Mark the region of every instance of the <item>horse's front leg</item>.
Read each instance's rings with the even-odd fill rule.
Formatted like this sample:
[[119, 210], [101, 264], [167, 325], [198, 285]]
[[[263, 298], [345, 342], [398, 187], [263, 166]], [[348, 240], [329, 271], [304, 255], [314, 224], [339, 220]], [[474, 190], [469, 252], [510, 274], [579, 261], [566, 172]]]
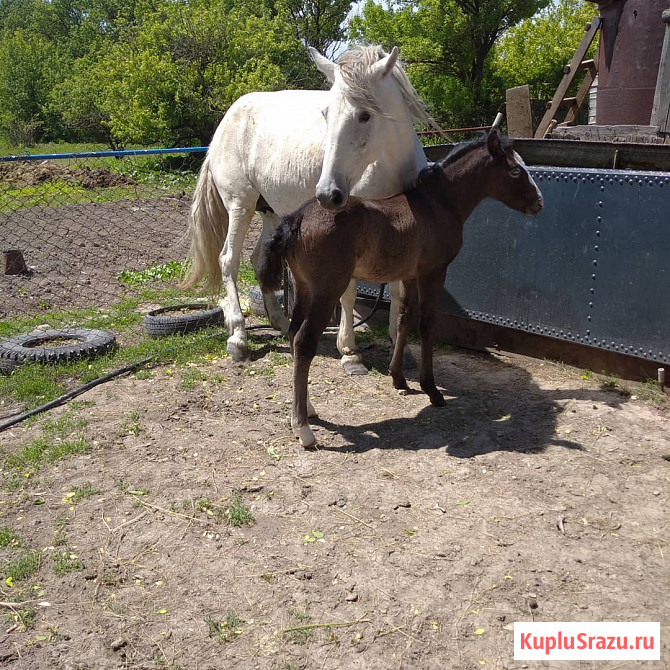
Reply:
[[[390, 301], [389, 318], [389, 336], [394, 349], [395, 349], [397, 328], [399, 312], [399, 306], [401, 301], [400, 292], [400, 282], [389, 282]], [[408, 369], [417, 368], [417, 361], [406, 343], [403, 347], [403, 364], [404, 368]]]
[[340, 322], [337, 339], [337, 348], [342, 357], [341, 363], [346, 372], [351, 375], [365, 375], [368, 371], [362, 362], [362, 356], [358, 351], [356, 346], [353, 322], [353, 315], [356, 296], [356, 280], [352, 278], [347, 288], [340, 298], [341, 310]]
[[[277, 299], [274, 290], [267, 293], [263, 292], [263, 297], [266, 311], [271, 324], [274, 328], [286, 335], [289, 327], [289, 320], [282, 309]], [[251, 261], [254, 268], [256, 270], [260, 253], [266, 241], [271, 237], [279, 223], [279, 216], [269, 213], [262, 213], [262, 219], [263, 223], [261, 235], [258, 240], [251, 256]]]
[[227, 206], [229, 214], [229, 229], [219, 260], [222, 273], [222, 282], [225, 289], [227, 298], [226, 321], [229, 335], [227, 343], [227, 351], [235, 361], [242, 361], [248, 355], [248, 348], [244, 317], [242, 313], [237, 286], [237, 278], [244, 239], [247, 232], [254, 212], [253, 208]]
[[446, 268], [435, 271], [426, 277], [419, 278], [418, 284], [419, 290], [419, 305], [420, 311], [419, 330], [421, 341], [420, 385], [423, 391], [428, 394], [432, 405], [441, 406], [445, 404], [444, 396], [437, 388], [434, 381], [433, 360], [434, 331], [437, 308], [442, 288], [444, 284], [446, 273]]
[[414, 297], [416, 293], [414, 281], [398, 282], [396, 289], [397, 306], [395, 326], [396, 335], [392, 357], [389, 370], [391, 374], [394, 387], [404, 396], [409, 389], [403, 372], [404, 352], [406, 346], [408, 331], [411, 324], [415, 302]]

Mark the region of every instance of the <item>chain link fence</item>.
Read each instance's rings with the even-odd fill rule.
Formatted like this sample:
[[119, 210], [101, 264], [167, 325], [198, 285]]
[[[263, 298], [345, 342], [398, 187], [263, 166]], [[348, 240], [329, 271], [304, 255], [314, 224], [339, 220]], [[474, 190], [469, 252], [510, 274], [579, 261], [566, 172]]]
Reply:
[[27, 157], [0, 157], [0, 249], [2, 256], [0, 279], [0, 320], [106, 307], [142, 293], [150, 281], [155, 288], [158, 282], [166, 292], [173, 291], [187, 252], [186, 232], [191, 195], [206, 147], [184, 149], [44, 155]]

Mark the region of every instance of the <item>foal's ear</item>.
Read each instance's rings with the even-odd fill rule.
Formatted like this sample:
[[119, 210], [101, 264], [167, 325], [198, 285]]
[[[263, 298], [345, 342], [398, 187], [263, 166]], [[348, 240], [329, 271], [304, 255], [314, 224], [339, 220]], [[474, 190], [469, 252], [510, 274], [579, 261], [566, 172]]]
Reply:
[[488, 134], [487, 139], [487, 147], [490, 155], [495, 156], [503, 151], [502, 148], [502, 139], [500, 131], [497, 127], [492, 127]]
[[398, 48], [394, 46], [390, 54], [381, 59], [372, 67], [371, 71], [374, 78], [381, 80], [393, 71], [398, 59]]
[[335, 83], [336, 64], [326, 58], [319, 53], [319, 51], [312, 47], [308, 47], [310, 56], [319, 71], [326, 76], [330, 83]]

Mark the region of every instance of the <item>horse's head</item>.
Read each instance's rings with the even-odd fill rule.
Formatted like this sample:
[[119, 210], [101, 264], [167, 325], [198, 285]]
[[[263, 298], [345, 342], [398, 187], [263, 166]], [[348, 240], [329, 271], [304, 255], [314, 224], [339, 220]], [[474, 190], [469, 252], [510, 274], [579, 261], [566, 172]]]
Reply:
[[[389, 147], [398, 143], [401, 132], [413, 132], [410, 109], [398, 83], [398, 51], [395, 47], [389, 55], [379, 47], [359, 47], [346, 52], [334, 63], [323, 57], [314, 49], [309, 50], [317, 67], [332, 83], [328, 105], [322, 110], [327, 126], [324, 142], [324, 160], [321, 175], [316, 188], [316, 197], [325, 210], [338, 211], [345, 207], [352, 187], [360, 180], [368, 166], [381, 158], [388, 161]], [[397, 125], [406, 121], [401, 130]]]
[[544, 205], [543, 196], [529, 172], [521, 156], [513, 149], [510, 141], [503, 138], [495, 126], [488, 134], [486, 145], [491, 158], [497, 168], [490, 178], [489, 195], [508, 206], [529, 216], [535, 216], [541, 211]]

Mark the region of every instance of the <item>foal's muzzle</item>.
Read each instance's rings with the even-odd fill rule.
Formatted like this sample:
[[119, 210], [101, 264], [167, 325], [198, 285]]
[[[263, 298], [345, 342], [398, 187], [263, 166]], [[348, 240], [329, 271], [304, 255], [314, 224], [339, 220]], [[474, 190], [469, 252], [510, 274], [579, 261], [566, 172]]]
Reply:
[[544, 203], [543, 198], [539, 197], [531, 202], [527, 207], [524, 213], [529, 216], [534, 216], [538, 214], [543, 209]]

